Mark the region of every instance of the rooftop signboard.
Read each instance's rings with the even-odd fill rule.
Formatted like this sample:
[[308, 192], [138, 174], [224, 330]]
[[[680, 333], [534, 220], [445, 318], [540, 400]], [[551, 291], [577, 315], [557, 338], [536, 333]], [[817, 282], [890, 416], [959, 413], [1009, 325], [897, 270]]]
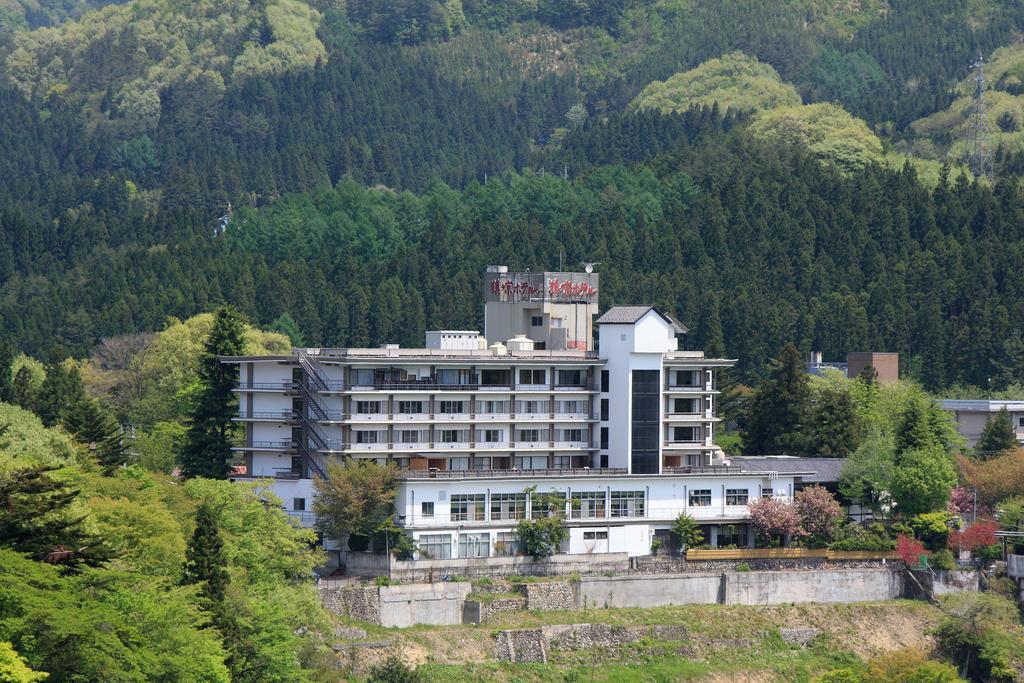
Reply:
[[598, 304], [599, 274], [593, 273], [541, 272], [503, 273], [487, 272], [484, 279], [484, 297], [487, 302], [523, 303], [528, 302], [576, 303]]

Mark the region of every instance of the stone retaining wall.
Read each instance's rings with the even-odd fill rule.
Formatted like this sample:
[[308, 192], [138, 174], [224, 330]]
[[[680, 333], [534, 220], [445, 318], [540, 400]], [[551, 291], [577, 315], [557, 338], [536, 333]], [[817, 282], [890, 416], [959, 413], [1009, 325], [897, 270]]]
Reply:
[[577, 606], [571, 584], [567, 582], [540, 582], [523, 584], [526, 598], [526, 609], [531, 610], [546, 611], [569, 610], [575, 610]]
[[667, 574], [698, 573], [702, 572], [715, 573], [734, 571], [741, 565], [746, 565], [751, 571], [808, 570], [863, 569], [889, 567], [894, 566], [894, 561], [870, 560], [828, 560], [824, 558], [727, 560], [701, 560], [689, 561], [685, 559], [656, 556], [644, 556], [631, 558], [630, 574], [652, 575]]
[[494, 651], [495, 658], [502, 661], [508, 661], [514, 663], [547, 663], [547, 644], [546, 639], [541, 629], [529, 629], [527, 630], [505, 630], [497, 633]]
[[526, 597], [515, 597], [480, 601], [476, 600], [466, 600], [463, 615], [463, 623], [471, 623], [478, 624], [485, 623], [496, 615], [520, 611], [524, 611], [526, 607]]

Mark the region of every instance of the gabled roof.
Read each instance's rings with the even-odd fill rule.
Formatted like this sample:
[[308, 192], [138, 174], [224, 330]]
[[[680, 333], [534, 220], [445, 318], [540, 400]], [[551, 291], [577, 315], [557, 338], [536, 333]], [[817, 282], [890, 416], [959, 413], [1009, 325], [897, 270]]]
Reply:
[[668, 324], [672, 326], [676, 333], [683, 334], [687, 333], [688, 329], [673, 317], [663, 312], [655, 306], [631, 305], [633, 306], [613, 306], [597, 320], [597, 324], [635, 324], [649, 312], [653, 311], [665, 320]]

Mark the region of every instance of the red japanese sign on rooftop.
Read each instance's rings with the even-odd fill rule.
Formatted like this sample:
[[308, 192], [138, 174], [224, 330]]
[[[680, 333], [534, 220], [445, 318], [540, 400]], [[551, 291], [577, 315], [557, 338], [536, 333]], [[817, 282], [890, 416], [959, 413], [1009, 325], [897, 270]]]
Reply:
[[486, 301], [500, 301], [514, 303], [533, 301], [544, 301], [566, 303], [578, 302], [597, 303], [598, 287], [598, 275], [594, 273], [526, 272], [524, 273], [503, 273], [499, 275], [489, 272], [484, 281], [484, 295]]

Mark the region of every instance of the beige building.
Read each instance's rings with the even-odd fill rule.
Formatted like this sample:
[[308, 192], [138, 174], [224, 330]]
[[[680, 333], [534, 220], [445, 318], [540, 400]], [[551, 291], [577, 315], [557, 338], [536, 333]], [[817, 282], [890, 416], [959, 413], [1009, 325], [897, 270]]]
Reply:
[[999, 411], [1005, 407], [1009, 413], [1019, 443], [1024, 445], [1024, 400], [958, 400], [948, 399], [937, 401], [942, 408], [952, 413], [956, 422], [958, 431], [965, 439], [967, 447], [974, 448], [988, 420], [994, 417]]

